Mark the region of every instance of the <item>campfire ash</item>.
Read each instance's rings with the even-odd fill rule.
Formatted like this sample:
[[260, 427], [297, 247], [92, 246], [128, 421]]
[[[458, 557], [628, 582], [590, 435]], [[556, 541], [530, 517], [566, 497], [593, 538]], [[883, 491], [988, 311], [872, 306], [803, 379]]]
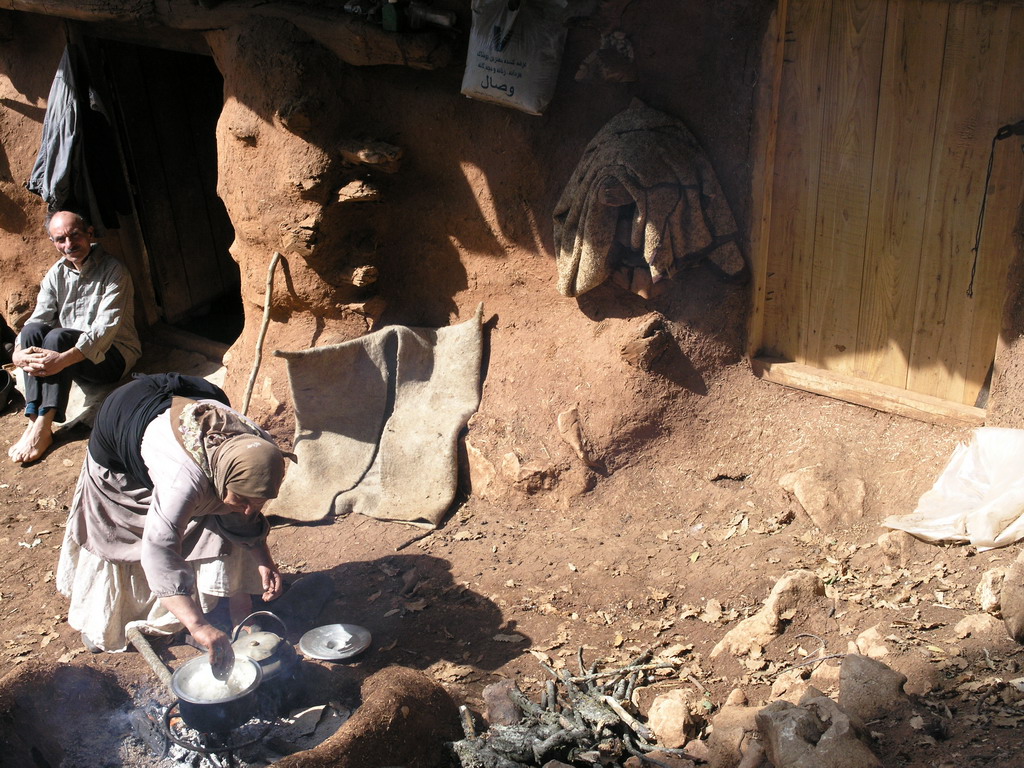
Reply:
[[682, 750], [665, 749], [654, 744], [655, 736], [634, 714], [633, 695], [637, 688], [645, 684], [653, 670], [676, 668], [674, 663], [652, 663], [653, 653], [647, 652], [625, 667], [598, 672], [597, 664], [586, 669], [581, 648], [578, 655], [580, 673], [576, 676], [540, 662], [553, 679], [548, 681], [540, 703], [535, 703], [513, 684], [507, 690], [508, 699], [521, 716], [518, 722], [491, 724], [486, 732], [477, 735], [470, 713], [462, 708], [465, 738], [450, 745], [463, 768], [522, 768], [526, 766], [542, 766], [554, 759], [575, 766], [620, 767], [631, 756], [643, 757], [646, 762], [658, 763], [646, 754], [653, 751], [687, 757]]
[[135, 710], [128, 716], [136, 739], [144, 743], [149, 757], [143, 762], [135, 761], [131, 764], [155, 768], [264, 768], [291, 754], [312, 748], [333, 735], [345, 722], [351, 714], [347, 708], [335, 702], [297, 710], [273, 721], [257, 716], [228, 733], [213, 734], [199, 731], [189, 726], [178, 716], [176, 706], [168, 708], [153, 706]]

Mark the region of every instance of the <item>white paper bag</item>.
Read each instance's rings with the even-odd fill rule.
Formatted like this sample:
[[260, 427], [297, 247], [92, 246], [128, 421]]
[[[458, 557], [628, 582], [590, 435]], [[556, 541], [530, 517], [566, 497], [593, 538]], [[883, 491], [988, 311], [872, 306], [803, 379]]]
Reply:
[[503, 105], [539, 116], [550, 102], [556, 86], [566, 34], [567, 0], [472, 0], [473, 20], [461, 93], [469, 97]]

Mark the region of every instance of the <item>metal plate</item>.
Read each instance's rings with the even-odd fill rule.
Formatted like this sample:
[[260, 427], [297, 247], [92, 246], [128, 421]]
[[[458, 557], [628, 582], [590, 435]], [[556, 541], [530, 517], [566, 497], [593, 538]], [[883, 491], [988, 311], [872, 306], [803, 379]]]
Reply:
[[353, 657], [370, 646], [372, 637], [368, 630], [360, 626], [349, 624], [331, 624], [317, 627], [305, 633], [299, 641], [299, 649], [305, 657], [322, 660], [339, 660]]

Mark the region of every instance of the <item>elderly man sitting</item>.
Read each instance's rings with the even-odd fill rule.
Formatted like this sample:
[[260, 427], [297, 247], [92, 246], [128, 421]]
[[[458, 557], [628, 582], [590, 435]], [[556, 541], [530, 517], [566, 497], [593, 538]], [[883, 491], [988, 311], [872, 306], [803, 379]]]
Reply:
[[118, 381], [137, 361], [142, 350], [134, 323], [134, 288], [128, 269], [91, 240], [95, 231], [80, 214], [62, 210], [52, 215], [46, 224], [49, 236], [61, 256], [44, 277], [34, 310], [18, 337], [11, 360], [25, 372], [25, 412], [30, 422], [21, 438], [8, 451], [11, 461], [23, 463], [39, 460], [53, 442], [53, 422], [64, 422], [72, 381], [92, 383], [110, 383]]

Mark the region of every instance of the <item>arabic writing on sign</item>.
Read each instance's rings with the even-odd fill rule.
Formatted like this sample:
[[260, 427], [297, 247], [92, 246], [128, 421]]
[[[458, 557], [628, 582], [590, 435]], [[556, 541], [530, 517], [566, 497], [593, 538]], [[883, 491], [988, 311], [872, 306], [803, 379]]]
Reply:
[[485, 59], [491, 63], [500, 64], [504, 64], [512, 67], [521, 68], [525, 68], [528, 63], [524, 60], [508, 58], [508, 59], [490, 55], [485, 51], [478, 51], [476, 55], [479, 58]]
[[483, 63], [478, 63], [477, 67], [484, 72], [499, 76], [521, 80], [524, 74], [522, 70], [507, 70], [502, 67], [496, 67]]
[[499, 90], [507, 93], [509, 97], [514, 96], [515, 86], [504, 83], [493, 83], [490, 75], [487, 75], [484, 81], [480, 82], [483, 89], [490, 89]]

